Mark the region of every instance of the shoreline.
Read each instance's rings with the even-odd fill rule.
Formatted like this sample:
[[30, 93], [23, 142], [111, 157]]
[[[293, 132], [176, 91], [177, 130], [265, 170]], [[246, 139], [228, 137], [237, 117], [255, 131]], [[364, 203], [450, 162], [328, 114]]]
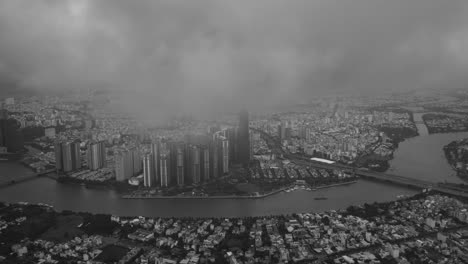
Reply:
[[445, 159], [450, 166], [453, 171], [455, 172], [457, 177], [461, 180], [466, 183], [468, 182], [468, 171], [465, 169], [460, 169], [456, 167], [456, 163], [460, 161], [451, 157], [451, 154], [458, 151], [461, 145], [466, 144], [466, 143], [468, 139], [466, 137], [465, 139], [459, 140], [454, 141], [450, 142], [442, 148], [442, 150], [444, 154]]
[[[254, 196], [237, 196], [233, 195], [219, 196], [159, 196], [153, 195], [154, 196], [131, 195], [122, 195], [121, 198], [124, 199], [260, 199], [268, 197], [284, 191], [291, 187], [284, 187], [279, 189], [262, 195]], [[352, 181], [321, 186], [314, 188], [317, 189], [322, 189], [353, 184], [357, 182], [357, 180]]]

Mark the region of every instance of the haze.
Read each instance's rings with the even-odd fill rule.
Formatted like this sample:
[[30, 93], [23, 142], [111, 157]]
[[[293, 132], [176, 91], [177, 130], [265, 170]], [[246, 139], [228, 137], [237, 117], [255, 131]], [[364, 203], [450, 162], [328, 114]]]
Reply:
[[326, 94], [362, 94], [430, 88], [466, 88], [468, 64], [468, 0], [355, 0], [351, 1], [333, 0], [239, 0], [235, 1], [213, 0], [139, 0], [135, 1], [121, 0], [68, 0], [2, 0], [0, 4], [0, 75], [4, 83], [16, 83], [16, 87], [22, 87], [47, 92], [99, 87], [125, 92], [125, 108], [140, 113], [156, 112], [160, 113], [179, 112], [211, 113], [222, 110], [235, 110], [242, 106], [253, 109], [281, 103], [303, 102], [315, 96]]

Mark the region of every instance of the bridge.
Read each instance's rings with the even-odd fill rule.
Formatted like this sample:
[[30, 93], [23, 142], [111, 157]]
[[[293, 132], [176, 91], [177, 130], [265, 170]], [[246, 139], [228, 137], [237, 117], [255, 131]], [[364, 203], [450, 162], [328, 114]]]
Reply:
[[252, 128], [251, 129], [260, 133], [264, 136], [264, 138], [271, 149], [279, 154], [297, 164], [309, 167], [333, 170], [343, 170], [365, 179], [397, 184], [402, 186], [420, 189], [431, 189], [446, 194], [468, 198], [468, 192], [464, 192], [460, 190], [456, 190], [440, 186], [436, 183], [408, 177], [386, 173], [381, 173], [365, 169], [361, 169], [347, 165], [335, 163], [331, 164], [313, 161], [308, 158], [301, 155], [293, 154], [286, 151], [282, 148], [280, 142], [264, 131]]
[[11, 180], [12, 181], [2, 182], [0, 184], [0, 188], [6, 187], [17, 184], [33, 180], [37, 179], [39, 177], [47, 177], [49, 173], [55, 172], [55, 169], [51, 169], [43, 171], [34, 174], [28, 175], [28, 176], [17, 179]]

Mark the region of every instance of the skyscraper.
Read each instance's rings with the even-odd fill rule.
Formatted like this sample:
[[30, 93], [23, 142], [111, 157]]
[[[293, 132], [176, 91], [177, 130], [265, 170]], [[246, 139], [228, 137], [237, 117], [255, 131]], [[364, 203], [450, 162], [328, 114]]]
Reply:
[[64, 172], [68, 172], [72, 171], [73, 166], [72, 162], [72, 152], [71, 145], [69, 142], [65, 142], [63, 143], [62, 144], [61, 150], [62, 152], [62, 171]]
[[227, 135], [227, 131], [219, 131], [213, 135], [213, 142], [212, 140], [213, 148], [212, 153], [213, 157], [212, 162], [216, 162], [212, 166], [216, 167], [215, 173], [217, 177], [226, 173], [229, 171], [230, 157], [230, 149], [229, 140], [223, 135]]
[[72, 159], [72, 170], [77, 170], [81, 169], [82, 165], [82, 159], [80, 146], [80, 142], [79, 141], [75, 141], [71, 143]]
[[155, 178], [154, 168], [153, 164], [154, 160], [152, 156], [152, 154], [145, 154], [143, 158], [143, 172], [144, 186], [147, 187], [153, 187], [155, 184], [156, 183]]
[[254, 154], [254, 143], [256, 142], [255, 138], [255, 134], [254, 133], [250, 133], [249, 137], [250, 141], [250, 145], [249, 154], [251, 155], [249, 155], [251, 159], [253, 158]]
[[56, 168], [57, 172], [62, 172], [66, 173], [81, 169], [81, 156], [80, 143], [78, 140], [73, 142], [64, 142], [55, 144], [55, 150]]
[[136, 148], [134, 148], [130, 150], [132, 156], [133, 164], [133, 175], [137, 175], [137, 174], [142, 172], [142, 161], [140, 153], [138, 149]]
[[238, 142], [237, 137], [238, 132], [236, 131], [239, 129], [232, 127], [234, 128], [229, 128], [227, 131], [227, 138], [229, 142], [229, 159], [230, 163], [236, 163], [238, 159]]
[[55, 157], [56, 163], [56, 171], [57, 173], [63, 170], [62, 148], [62, 144], [60, 142], [56, 142], [54, 146]]
[[194, 184], [199, 184], [201, 180], [201, 172], [200, 153], [200, 149], [198, 146], [194, 145], [190, 147], [190, 164], [189, 162], [190, 169], [190, 173], [189, 177], [191, 177], [191, 182]]
[[[220, 147], [221, 145], [221, 152], [220, 152], [222, 160], [222, 165], [221, 170], [222, 174], [225, 174], [229, 172], [229, 144], [228, 140], [224, 137], [222, 137]], [[250, 153], [250, 150], [249, 151]]]
[[186, 157], [185, 152], [185, 148], [184, 144], [177, 144], [175, 152], [176, 153], [175, 158], [175, 169], [177, 185], [182, 187], [185, 183], [185, 174], [186, 170], [185, 165], [185, 161]]
[[161, 187], [168, 187], [170, 183], [170, 160], [169, 151], [162, 151], [160, 154], [160, 169]]
[[160, 145], [160, 163], [159, 161], [160, 169], [160, 181], [161, 187], [167, 187], [172, 183], [171, 180], [171, 170], [170, 172], [171, 162], [170, 151], [166, 142], [161, 142]]
[[208, 146], [205, 145], [201, 147], [201, 162], [202, 166], [201, 169], [201, 173], [202, 181], [208, 181], [210, 178], [210, 150]]
[[87, 159], [88, 167], [91, 170], [97, 170], [105, 167], [106, 165], [106, 150], [104, 141], [100, 141], [102, 142], [93, 142], [88, 145], [87, 155]]
[[158, 182], [160, 181], [160, 165], [159, 167], [160, 161], [160, 155], [159, 150], [160, 150], [159, 146], [159, 142], [153, 142], [151, 145], [151, 152], [153, 160], [153, 163], [152, 163], [155, 176], [155, 181]]
[[219, 144], [217, 140], [213, 140], [210, 144], [210, 179], [214, 179], [218, 178], [219, 174], [219, 154], [218, 156], [219, 150]]
[[248, 165], [250, 161], [250, 148], [249, 127], [249, 120], [248, 113], [246, 110], [242, 110], [240, 113], [238, 137], [239, 155], [238, 160], [239, 158], [239, 163], [240, 163], [244, 166], [248, 166]]
[[123, 181], [128, 179], [134, 176], [133, 163], [133, 154], [130, 150], [125, 150], [120, 152], [115, 155], [115, 166], [116, 180], [119, 181]]

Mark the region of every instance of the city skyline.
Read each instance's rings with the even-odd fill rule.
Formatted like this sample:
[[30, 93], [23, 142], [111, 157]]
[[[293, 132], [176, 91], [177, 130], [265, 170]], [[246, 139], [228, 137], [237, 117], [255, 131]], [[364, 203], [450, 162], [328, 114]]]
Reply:
[[255, 0], [222, 1], [216, 0], [5, 0], [0, 2], [0, 263], [83, 264], [277, 264], [303, 263], [322, 264], [449, 264], [468, 263], [468, 74], [468, 0], [350, 0]]

